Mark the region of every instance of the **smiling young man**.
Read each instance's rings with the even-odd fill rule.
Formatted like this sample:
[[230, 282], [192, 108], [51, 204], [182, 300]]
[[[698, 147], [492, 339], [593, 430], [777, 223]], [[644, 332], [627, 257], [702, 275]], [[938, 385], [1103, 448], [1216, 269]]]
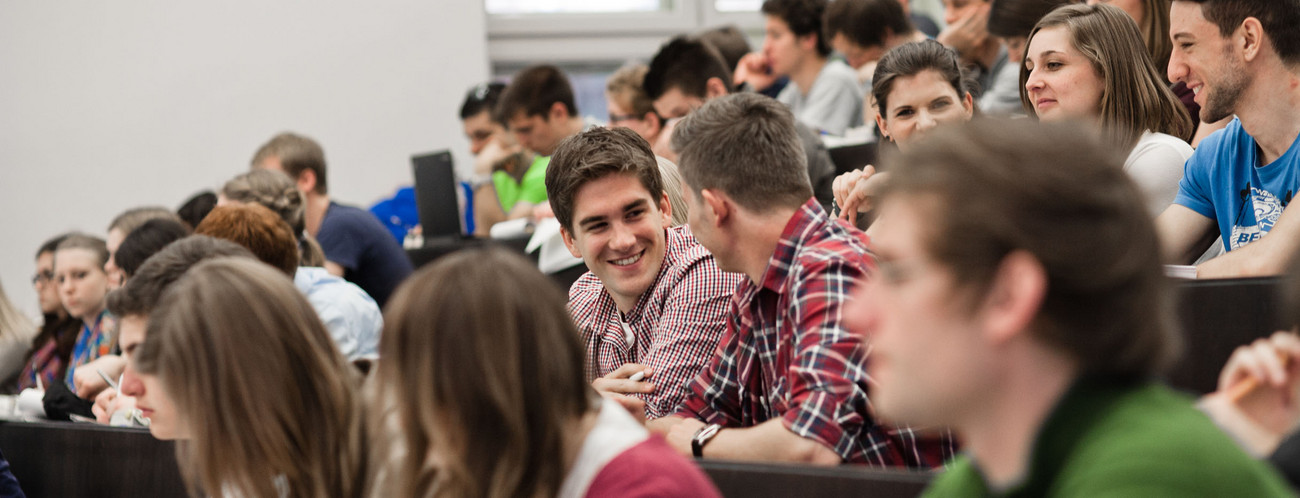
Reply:
[[690, 386], [678, 413], [647, 424], [681, 453], [710, 458], [798, 462], [832, 465], [844, 462], [880, 466], [935, 467], [952, 454], [948, 442], [923, 439], [909, 429], [879, 423], [872, 411], [865, 368], [869, 346], [842, 327], [842, 308], [853, 286], [870, 271], [871, 261], [863, 233], [831, 217], [813, 200], [791, 112], [782, 104], [758, 94], [740, 93], [712, 100], [683, 120], [674, 131], [672, 147], [680, 153], [683, 187], [690, 207], [689, 224], [701, 243], [712, 252], [720, 268], [747, 276], [731, 300], [726, 332], [713, 358]]
[[1156, 219], [1167, 260], [1184, 264], [1192, 262], [1219, 236], [1228, 253], [1197, 265], [1200, 278], [1252, 276], [1278, 274], [1293, 253], [1300, 249], [1300, 213], [1287, 208], [1300, 185], [1300, 34], [1300, 0], [1175, 0], [1171, 8], [1171, 36], [1175, 46], [1167, 70], [1171, 81], [1185, 83], [1201, 107], [1201, 122], [1214, 122], [1236, 114], [1236, 118], [1224, 130], [1204, 139], [1188, 163], [1175, 202]]
[[963, 441], [965, 453], [934, 481], [926, 496], [1284, 496], [1290, 494], [1272, 471], [1246, 455], [1184, 397], [1152, 379], [1176, 354], [1177, 340], [1172, 321], [1172, 293], [1160, 268], [1158, 240], [1139, 191], [1120, 166], [1123, 158], [1078, 128], [1021, 120], [996, 123], [973, 123], [939, 130], [890, 165], [894, 173], [884, 191], [872, 238], [878, 259], [878, 276], [860, 286], [846, 313], [850, 328], [868, 338], [873, 346], [868, 372], [874, 381], [873, 405], [881, 415], [912, 424], [949, 426]]
[[777, 96], [777, 100], [788, 106], [799, 120], [815, 130], [832, 135], [843, 135], [846, 130], [863, 124], [863, 95], [854, 70], [842, 62], [828, 59], [831, 49], [823, 33], [822, 19], [828, 0], [766, 0], [760, 7], [765, 19], [765, 36], [761, 52], [747, 55], [737, 64], [736, 79], [757, 88], [767, 88], [778, 78], [788, 77], [791, 81]]
[[627, 128], [594, 128], [562, 141], [547, 171], [546, 187], [566, 245], [575, 257], [581, 257], [590, 270], [571, 287], [569, 308], [583, 335], [587, 353], [586, 373], [596, 389], [633, 410], [652, 420], [674, 412], [682, 399], [683, 388], [710, 359], [725, 329], [729, 300], [742, 277], [720, 271], [710, 253], [696, 241], [687, 227], [670, 228], [672, 210], [654, 157], [646, 140]]
[[[643, 87], [658, 114], [666, 120], [662, 133], [671, 134], [673, 124], [710, 100], [730, 94], [733, 90], [731, 73], [716, 49], [701, 39], [679, 35], [663, 45], [653, 58], [643, 81]], [[833, 185], [835, 169], [828, 152], [819, 135], [803, 123], [796, 122], [796, 129], [804, 152], [806, 168], [817, 200], [828, 211], [833, 203]]]

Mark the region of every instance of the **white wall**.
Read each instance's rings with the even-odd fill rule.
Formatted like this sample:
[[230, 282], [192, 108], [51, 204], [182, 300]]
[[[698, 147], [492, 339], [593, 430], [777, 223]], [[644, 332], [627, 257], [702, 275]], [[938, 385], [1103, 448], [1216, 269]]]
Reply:
[[102, 235], [114, 215], [135, 205], [159, 204], [174, 208], [195, 191], [216, 187], [245, 169], [256, 147], [283, 129], [305, 133], [323, 144], [330, 167], [329, 182], [333, 198], [356, 204], [369, 204], [410, 181], [410, 154], [451, 147], [461, 166], [469, 164], [457, 114], [464, 91], [489, 75], [482, 0], [331, 0], [184, 2], [133, 0], [115, 2], [57, 1], [0, 2], [0, 281], [11, 299], [31, 315], [36, 313], [36, 296], [30, 284], [34, 252], [43, 239], [74, 228]]

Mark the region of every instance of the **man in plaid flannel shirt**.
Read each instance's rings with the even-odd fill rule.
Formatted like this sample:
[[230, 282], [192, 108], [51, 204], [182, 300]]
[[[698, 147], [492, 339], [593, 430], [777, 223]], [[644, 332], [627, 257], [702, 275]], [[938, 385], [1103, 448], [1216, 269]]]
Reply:
[[571, 287], [569, 308], [586, 344], [586, 375], [600, 393], [615, 399], [637, 414], [651, 420], [674, 412], [682, 398], [684, 385], [696, 376], [712, 356], [723, 333], [730, 298], [742, 278], [739, 274], [722, 272], [686, 227], [671, 227], [672, 212], [654, 155], [645, 140], [625, 128], [594, 128], [564, 140], [557, 149], [547, 170], [546, 183], [551, 206], [562, 226], [562, 239], [575, 257], [582, 257], [590, 270]]
[[842, 307], [857, 282], [866, 276], [873, 264], [862, 232], [828, 216], [813, 198], [792, 114], [777, 101], [753, 94], [736, 94], [709, 101], [677, 125], [671, 145], [679, 154], [689, 208], [690, 227], [724, 270], [743, 273], [748, 277], [732, 299], [727, 331], [715, 356], [691, 385], [677, 413], [647, 424], [681, 452], [700, 457], [837, 464], [844, 462], [887, 466], [934, 467], [952, 455], [950, 442], [921, 439], [909, 429], [882, 425], [874, 418], [868, 397], [867, 344], [841, 326]]

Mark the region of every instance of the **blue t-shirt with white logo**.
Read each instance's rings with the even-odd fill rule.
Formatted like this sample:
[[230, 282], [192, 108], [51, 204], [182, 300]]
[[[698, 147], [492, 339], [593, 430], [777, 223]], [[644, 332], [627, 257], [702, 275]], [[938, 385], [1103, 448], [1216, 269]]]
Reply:
[[1283, 155], [1271, 164], [1261, 165], [1256, 141], [1243, 128], [1239, 119], [1234, 119], [1226, 128], [1207, 137], [1187, 162], [1175, 202], [1209, 218], [1217, 220], [1225, 250], [1234, 250], [1258, 239], [1269, 232], [1300, 186], [1300, 139], [1294, 142]]

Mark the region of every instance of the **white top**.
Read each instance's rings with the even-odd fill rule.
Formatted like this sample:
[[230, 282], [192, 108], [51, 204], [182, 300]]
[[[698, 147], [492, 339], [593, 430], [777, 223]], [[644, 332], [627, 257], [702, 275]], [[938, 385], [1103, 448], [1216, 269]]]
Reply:
[[1185, 163], [1193, 155], [1193, 150], [1185, 141], [1170, 135], [1147, 131], [1142, 135], [1124, 163], [1124, 169], [1144, 193], [1149, 211], [1153, 217], [1159, 214], [1172, 203], [1177, 193], [1183, 175]]
[[859, 85], [856, 71], [840, 60], [829, 60], [821, 69], [811, 88], [805, 92], [792, 81], [777, 95], [777, 100], [788, 106], [797, 119], [816, 131], [827, 133], [831, 135], [842, 136], [846, 130], [863, 125], [863, 93]]

